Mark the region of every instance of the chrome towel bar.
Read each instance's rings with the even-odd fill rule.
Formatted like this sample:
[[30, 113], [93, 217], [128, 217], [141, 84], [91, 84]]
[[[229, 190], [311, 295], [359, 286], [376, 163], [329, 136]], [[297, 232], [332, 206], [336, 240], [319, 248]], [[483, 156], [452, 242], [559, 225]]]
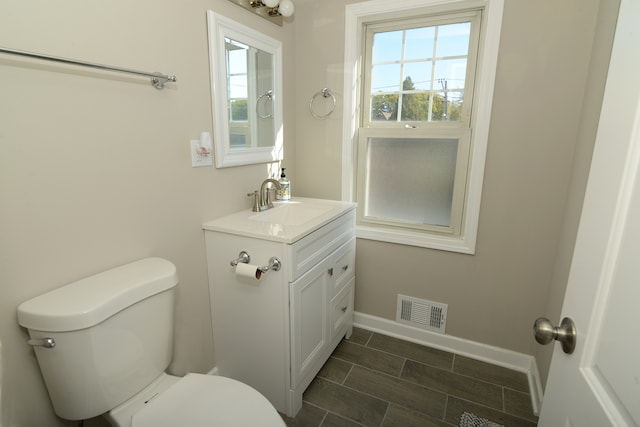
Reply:
[[160, 73], [156, 73], [146, 72], [129, 69], [82, 61], [25, 51], [7, 48], [0, 46], [0, 53], [4, 53], [40, 59], [62, 63], [88, 67], [97, 69], [132, 74], [149, 77], [151, 78], [151, 84], [157, 89], [163, 89], [167, 82], [176, 82], [177, 80], [176, 76], [172, 75], [167, 75]]

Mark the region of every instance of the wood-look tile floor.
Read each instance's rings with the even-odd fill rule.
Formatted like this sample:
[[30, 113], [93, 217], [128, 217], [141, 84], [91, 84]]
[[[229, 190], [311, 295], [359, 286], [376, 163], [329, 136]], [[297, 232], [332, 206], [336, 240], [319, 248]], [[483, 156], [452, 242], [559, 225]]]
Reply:
[[445, 427], [458, 426], [461, 414], [466, 411], [508, 427], [534, 427], [538, 419], [533, 415], [526, 374], [458, 355], [360, 329], [355, 328], [350, 340], [343, 340], [303, 395], [303, 407], [295, 418], [283, 417], [288, 427]]

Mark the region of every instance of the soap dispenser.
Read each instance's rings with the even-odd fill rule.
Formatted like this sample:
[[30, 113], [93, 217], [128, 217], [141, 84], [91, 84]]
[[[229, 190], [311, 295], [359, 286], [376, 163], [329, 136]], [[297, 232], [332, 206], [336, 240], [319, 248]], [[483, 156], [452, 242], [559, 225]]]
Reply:
[[280, 188], [281, 189], [277, 190], [276, 199], [285, 201], [290, 200], [291, 196], [290, 185], [290, 180], [286, 177], [285, 172], [285, 168], [281, 168], [281, 175], [278, 181], [279, 185], [280, 183]]

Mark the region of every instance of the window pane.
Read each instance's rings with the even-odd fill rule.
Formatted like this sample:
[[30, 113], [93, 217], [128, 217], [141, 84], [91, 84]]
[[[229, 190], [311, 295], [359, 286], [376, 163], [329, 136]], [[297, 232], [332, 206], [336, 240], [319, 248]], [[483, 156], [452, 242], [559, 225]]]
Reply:
[[435, 65], [435, 78], [440, 87], [436, 87], [443, 90], [450, 89], [463, 89], [465, 86], [465, 82], [467, 62], [466, 57], [465, 59], [443, 60], [437, 61]]
[[228, 70], [229, 74], [247, 74], [247, 50], [228, 50]]
[[378, 92], [399, 92], [400, 88], [400, 71], [401, 69], [400, 64], [386, 64], [382, 65], [377, 65], [372, 67], [372, 77], [371, 92], [373, 96]]
[[453, 91], [448, 93], [447, 100], [447, 119], [450, 121], [462, 121], [463, 119], [462, 113], [463, 107], [464, 91]]
[[431, 121], [460, 121], [463, 119], [462, 115], [463, 101], [461, 92], [440, 92], [433, 95], [432, 114]]
[[416, 94], [404, 94], [402, 100], [402, 121], [427, 121], [429, 113], [429, 93], [418, 93]]
[[371, 97], [371, 121], [397, 121], [398, 101], [398, 94], [385, 94], [383, 95], [375, 95]]
[[432, 121], [463, 121], [462, 113], [463, 97], [465, 85], [465, 78], [467, 62], [466, 57], [465, 59], [443, 60], [437, 61], [435, 65], [436, 85], [435, 89], [440, 91], [434, 95]]
[[458, 139], [440, 139], [368, 138], [367, 157], [368, 170], [366, 187], [367, 189], [364, 216], [416, 224], [450, 226], [455, 170], [458, 146]]
[[422, 28], [411, 29], [406, 31], [405, 60], [423, 59], [432, 58], [434, 54], [435, 36], [435, 27], [424, 27]]
[[234, 76], [229, 76], [229, 93], [228, 95], [230, 99], [246, 99], [248, 96], [248, 84], [246, 75], [236, 75]]
[[376, 63], [392, 61], [397, 61], [401, 59], [402, 49], [402, 41], [403, 31], [393, 31], [391, 32], [387, 32], [375, 33], [373, 39], [373, 49], [372, 62]]
[[242, 133], [233, 133], [232, 129], [230, 129], [229, 141], [230, 147], [231, 149], [238, 148], [243, 148], [248, 146], [247, 135], [246, 135]]
[[471, 24], [470, 22], [456, 24], [444, 25], [438, 27], [438, 34], [436, 54], [438, 57], [455, 56], [466, 56], [468, 52]]
[[247, 100], [245, 99], [230, 99], [230, 110], [229, 119], [232, 121], [247, 121], [248, 117]]
[[432, 61], [428, 61], [426, 62], [405, 63], [403, 77], [403, 90], [431, 90]]

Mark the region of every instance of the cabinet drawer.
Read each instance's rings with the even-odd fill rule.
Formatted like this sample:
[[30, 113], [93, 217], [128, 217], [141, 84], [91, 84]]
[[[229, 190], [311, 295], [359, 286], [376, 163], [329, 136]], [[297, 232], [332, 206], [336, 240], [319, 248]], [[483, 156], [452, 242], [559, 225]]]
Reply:
[[340, 294], [338, 294], [332, 302], [331, 329], [332, 338], [338, 335], [343, 335], [343, 327], [352, 321], [354, 310], [354, 287], [355, 277], [353, 277], [344, 288]]
[[346, 243], [339, 248], [332, 256], [332, 267], [333, 285], [331, 290], [330, 288], [330, 299], [341, 292], [341, 291], [355, 274], [355, 250], [356, 240], [354, 236]]
[[355, 211], [352, 210], [289, 246], [291, 265], [289, 282], [293, 282], [305, 272], [320, 262], [333, 251], [352, 238], [355, 234]]

